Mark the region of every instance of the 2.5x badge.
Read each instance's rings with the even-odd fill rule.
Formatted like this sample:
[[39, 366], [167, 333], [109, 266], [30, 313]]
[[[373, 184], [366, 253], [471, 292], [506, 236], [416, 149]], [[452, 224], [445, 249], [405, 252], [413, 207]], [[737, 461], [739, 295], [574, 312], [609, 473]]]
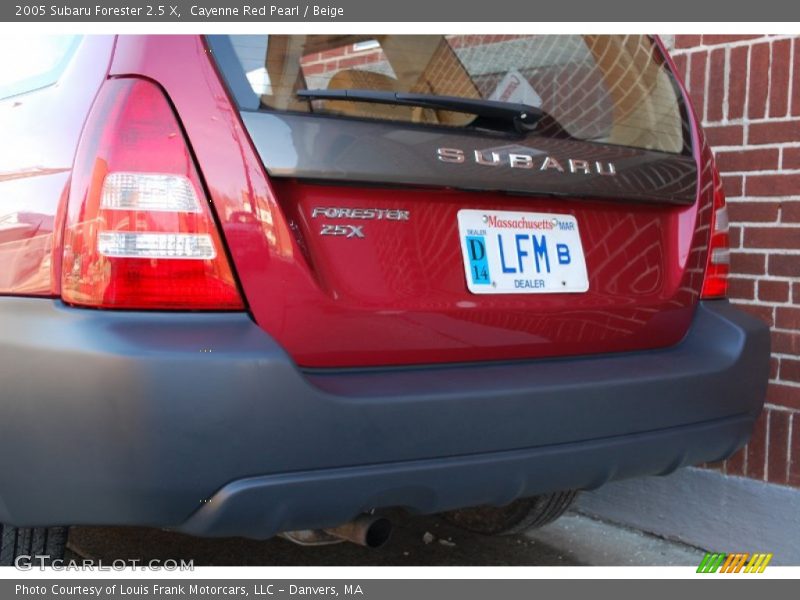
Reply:
[[[402, 209], [361, 208], [339, 207], [314, 207], [311, 216], [315, 219], [319, 218], [332, 219], [364, 220], [408, 221], [410, 217], [410, 211]], [[365, 238], [364, 225], [346, 224], [331, 224], [325, 223], [320, 230], [320, 235], [350, 238]]]

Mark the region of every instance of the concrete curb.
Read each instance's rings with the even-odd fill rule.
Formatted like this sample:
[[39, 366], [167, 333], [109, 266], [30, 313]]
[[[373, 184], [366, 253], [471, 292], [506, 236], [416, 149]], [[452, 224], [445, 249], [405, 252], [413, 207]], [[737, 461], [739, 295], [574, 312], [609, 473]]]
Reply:
[[774, 552], [773, 565], [800, 565], [800, 490], [738, 477], [726, 476], [716, 471], [688, 468], [665, 477], [651, 477], [614, 482], [581, 496], [576, 507], [578, 511], [601, 519], [631, 527], [711, 551], [726, 552]]

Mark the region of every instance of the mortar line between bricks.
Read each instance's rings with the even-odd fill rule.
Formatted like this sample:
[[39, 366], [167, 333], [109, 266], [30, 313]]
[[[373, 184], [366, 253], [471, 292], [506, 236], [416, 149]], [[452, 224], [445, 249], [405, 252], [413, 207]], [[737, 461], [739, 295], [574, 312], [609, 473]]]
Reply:
[[771, 97], [772, 93], [772, 74], [773, 54], [774, 40], [770, 39], [768, 44], [769, 66], [767, 70], [767, 91], [765, 101], [764, 113], [766, 118], [771, 118], [769, 114], [770, 110]]
[[800, 409], [789, 407], [784, 405], [769, 403], [765, 403], [764, 408], [778, 412], [785, 412], [793, 414], [800, 413]]
[[726, 200], [731, 200], [735, 203], [741, 203], [748, 202], [759, 203], [782, 202], [796, 202], [800, 201], [800, 196], [748, 196], [742, 195], [738, 196], [726, 197]]
[[[712, 146], [712, 151], [715, 156], [727, 154], [731, 155], [754, 154], [773, 151], [780, 155], [787, 151], [800, 149], [800, 143], [792, 141], [790, 142], [743, 143], [739, 145], [722, 145]], [[798, 171], [798, 168], [789, 168], [775, 167], [772, 171], [782, 173], [786, 171]], [[770, 169], [760, 169], [764, 171], [770, 171]], [[726, 174], [731, 172], [725, 171]]]
[[[731, 275], [732, 278], [756, 281], [765, 280], [763, 281], [778, 282], [783, 282], [792, 283], [797, 279], [790, 276], [785, 276], [771, 275], [766, 273], [761, 275], [748, 274], [742, 273], [736, 273]], [[777, 304], [789, 303], [788, 299], [786, 302], [777, 302]], [[748, 301], [748, 299], [743, 298], [742, 301]], [[733, 298], [737, 301], [741, 299]], [[776, 302], [770, 301], [771, 304]]]
[[[796, 382], [788, 380], [778, 379], [772, 379], [768, 382], [781, 385], [785, 385], [787, 387], [796, 388], [800, 388], [800, 384]], [[784, 356], [780, 358], [792, 358], [790, 357]]]
[[[762, 255], [791, 256], [795, 256], [800, 250], [780, 248], [762, 248], [744, 247], [742, 248], [731, 248], [731, 251], [738, 254], [757, 255]], [[756, 276], [774, 277], [788, 279], [797, 280], [797, 277], [789, 275], [778, 276], [765, 273], [761, 275]], [[738, 273], [732, 274], [732, 276], [738, 276]], [[740, 275], [753, 275], [743, 273]], [[739, 226], [738, 224], [734, 224], [734, 226]], [[770, 225], [769, 223], [764, 225]]]
[[800, 123], [800, 115], [796, 115], [786, 114], [788, 115], [777, 117], [738, 117], [731, 119], [726, 118], [721, 120], [711, 121], [703, 120], [703, 127], [729, 127], [742, 126], [746, 124], [751, 124], [760, 125], [778, 123]]
[[[796, 355], [776, 352], [772, 354], [773, 357], [783, 359], [800, 360], [800, 358]], [[793, 387], [800, 387], [800, 382], [794, 382], [784, 381], [789, 385]], [[797, 332], [794, 330], [780, 330], [783, 331], [787, 331], [793, 333]]]
[[792, 115], [794, 107], [794, 99], [793, 95], [794, 89], [794, 77], [791, 76], [794, 72], [797, 49], [800, 47], [795, 40], [789, 44], [791, 48], [790, 55], [790, 60], [788, 80], [787, 91], [787, 114]]
[[[725, 171], [726, 176], [740, 175], [743, 176], [787, 176], [800, 175], [800, 169], [795, 169], [783, 170], [773, 169], [769, 170], [761, 169], [759, 170], [735, 171]], [[798, 195], [790, 195], [787, 197], [795, 197]]]
[[[715, 155], [719, 154], [728, 153], [741, 154], [750, 152], [753, 153], [762, 151], [775, 150], [781, 151], [800, 148], [800, 142], [770, 142], [768, 143], [753, 145], [712, 145], [711, 148]], [[800, 169], [785, 169], [787, 170], [800, 170]], [[775, 169], [782, 172], [784, 169]]]
[[723, 79], [723, 88], [722, 111], [723, 120], [727, 120], [729, 113], [729, 99], [731, 68], [731, 64], [730, 60], [731, 56], [731, 50], [729, 46], [724, 46], [724, 56]]
[[[731, 221], [729, 225], [740, 227], [744, 227], [748, 229], [796, 229], [800, 230], [800, 222], [796, 223], [791, 222], [787, 223], [779, 221]], [[740, 202], [737, 204], [742, 204], [745, 202]]]
[[[784, 227], [792, 223], [783, 223], [780, 221], [731, 221], [731, 225], [742, 228], [751, 229], [765, 228]], [[796, 225], [800, 226], [800, 222]]]

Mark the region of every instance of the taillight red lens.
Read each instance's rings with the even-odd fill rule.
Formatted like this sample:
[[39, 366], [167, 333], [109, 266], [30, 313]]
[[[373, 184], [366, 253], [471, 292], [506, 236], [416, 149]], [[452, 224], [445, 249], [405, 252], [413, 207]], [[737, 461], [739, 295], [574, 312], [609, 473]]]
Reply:
[[151, 82], [138, 79], [107, 80], [99, 95], [86, 126], [76, 158], [65, 225], [61, 296], [67, 303], [105, 308], [223, 310], [242, 309], [243, 305], [191, 153], [172, 109], [160, 88]]
[[703, 299], [720, 298], [727, 296], [729, 268], [730, 262], [727, 208], [721, 181], [717, 170], [713, 167], [713, 182], [714, 186], [713, 201], [713, 211], [710, 225], [711, 229], [707, 262], [705, 276], [701, 295]]

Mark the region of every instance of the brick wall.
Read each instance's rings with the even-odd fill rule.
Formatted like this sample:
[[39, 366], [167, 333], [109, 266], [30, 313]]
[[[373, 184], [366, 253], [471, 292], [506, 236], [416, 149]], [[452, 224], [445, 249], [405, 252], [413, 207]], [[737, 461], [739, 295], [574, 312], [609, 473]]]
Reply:
[[730, 291], [731, 301], [771, 324], [773, 352], [766, 409], [758, 422], [753, 438], [745, 449], [716, 467], [726, 473], [800, 487], [800, 36], [712, 35], [678, 35], [667, 37], [676, 64], [681, 71], [699, 117], [703, 120], [710, 144], [715, 151], [729, 205], [732, 249]]

